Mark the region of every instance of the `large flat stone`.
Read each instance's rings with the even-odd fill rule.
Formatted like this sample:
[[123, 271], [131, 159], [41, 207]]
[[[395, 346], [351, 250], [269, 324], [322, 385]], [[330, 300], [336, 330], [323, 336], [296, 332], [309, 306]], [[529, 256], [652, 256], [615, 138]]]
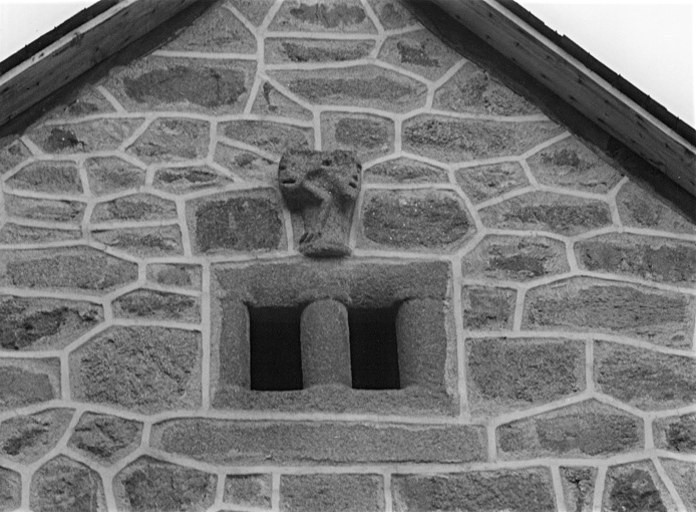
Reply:
[[153, 183], [156, 188], [175, 194], [185, 194], [205, 189], [222, 187], [232, 182], [232, 180], [218, 171], [207, 167], [174, 167], [156, 170]]
[[162, 286], [200, 289], [202, 280], [202, 271], [201, 267], [197, 265], [181, 264], [150, 264], [147, 268], [147, 279]]
[[482, 286], [463, 286], [462, 291], [462, 313], [464, 328], [468, 330], [503, 330], [512, 328], [516, 301], [516, 294], [515, 290]]
[[378, 17], [380, 23], [385, 30], [389, 30], [403, 28], [417, 24], [416, 19], [410, 15], [409, 11], [404, 7], [402, 3], [397, 0], [367, 0]]
[[73, 432], [68, 442], [70, 447], [103, 464], [110, 464], [122, 458], [139, 446], [143, 426], [140, 422], [125, 419], [112, 415], [87, 412], [82, 415]]
[[266, 509], [270, 509], [272, 504], [272, 474], [235, 474], [226, 476], [225, 481], [223, 502], [239, 506], [254, 507]]
[[25, 166], [6, 181], [9, 188], [39, 192], [77, 195], [83, 193], [83, 187], [79, 175], [77, 167], [71, 163], [61, 162], [41, 161], [43, 162], [34, 162]]
[[520, 164], [515, 162], [506, 162], [502, 163], [462, 168], [454, 172], [457, 181], [464, 192], [474, 203], [479, 203], [506, 193], [529, 185], [529, 182]]
[[96, 157], [87, 159], [84, 164], [86, 168], [87, 172], [90, 190], [95, 195], [103, 195], [130, 190], [135, 191], [145, 184], [145, 171], [120, 158], [112, 157]]
[[669, 497], [666, 490], [655, 470], [652, 461], [641, 461], [636, 463], [617, 465], [608, 467], [602, 503], [602, 510], [666, 512], [670, 510], [677, 510]]
[[39, 126], [27, 134], [45, 153], [61, 154], [71, 154], [115, 150], [143, 123], [143, 119], [125, 118], [118, 119], [109, 118], [105, 119], [60, 125]]
[[82, 237], [82, 233], [80, 229], [75, 229], [65, 230], [61, 229], [41, 228], [30, 226], [26, 226], [11, 222], [6, 222], [0, 229], [0, 244], [14, 245], [27, 244], [38, 244], [50, 242], [73, 240], [77, 240]]
[[35, 359], [13, 359], [0, 359], [0, 411], [15, 409], [21, 407], [52, 400], [60, 397], [60, 362], [58, 358]]
[[696, 223], [690, 220], [665, 198], [661, 197], [659, 193], [649, 189], [647, 185], [640, 185], [632, 181], [623, 184], [616, 198], [619, 213], [622, 223], [627, 226], [650, 229], [656, 229], [670, 232], [683, 233], [696, 233]]
[[1, 176], [26, 160], [31, 156], [31, 153], [23, 142], [18, 139], [12, 140], [10, 139], [9, 143], [3, 144], [0, 148], [0, 176]]
[[20, 506], [21, 502], [22, 485], [21, 484], [21, 474], [6, 468], [0, 467], [0, 512], [10, 512], [16, 510]]
[[175, 255], [183, 253], [181, 234], [178, 224], [156, 227], [102, 229], [91, 231], [90, 236], [95, 240], [107, 246], [124, 251], [128, 253], [143, 257], [152, 256]]
[[81, 224], [86, 204], [81, 202], [61, 200], [35, 199], [6, 194], [5, 197], [5, 211], [10, 216], [19, 218], [49, 222], [55, 222], [66, 223], [77, 225]]
[[436, 80], [441, 76], [462, 57], [443, 43], [437, 36], [427, 30], [419, 30], [391, 36], [386, 39], [380, 50], [378, 57], [381, 60], [421, 75], [432, 80]]
[[696, 479], [696, 464], [689, 462], [679, 460], [665, 459], [659, 459], [664, 467], [667, 474], [674, 484], [678, 492], [688, 511], [696, 510], [696, 489], [693, 484]]
[[166, 200], [156, 196], [148, 194], [141, 193], [118, 198], [107, 202], [100, 203], [95, 206], [90, 220], [93, 223], [99, 222], [120, 221], [140, 221], [163, 220], [176, 218], [177, 214], [176, 204], [172, 201]]
[[74, 413], [74, 409], [49, 409], [36, 414], [16, 416], [0, 423], [0, 454], [8, 460], [25, 464], [36, 462], [56, 446], [68, 427]]
[[98, 473], [84, 464], [75, 461], [61, 454], [49, 461], [33, 474], [31, 483], [30, 504], [33, 511], [38, 512], [100, 512], [106, 509], [106, 505], [102, 480]]
[[375, 46], [374, 41], [358, 40], [346, 40], [286, 38], [267, 38], [265, 42], [265, 60], [266, 64], [290, 62], [300, 63], [311, 62], [342, 62], [366, 58]]
[[234, 181], [241, 183], [245, 182], [259, 186], [271, 187], [277, 187], [278, 181], [278, 162], [259, 155], [253, 152], [242, 149], [221, 142], [216, 145], [214, 157], [215, 161], [231, 172], [234, 176]]
[[322, 144], [323, 150], [343, 149], [357, 152], [361, 161], [369, 160], [392, 152], [394, 145], [394, 123], [390, 120], [383, 117], [365, 114], [354, 114], [327, 112], [321, 114]]
[[302, 0], [287, 0], [282, 6], [274, 18], [269, 29], [279, 31], [343, 32], [376, 32], [375, 28], [358, 0], [341, 0], [325, 3], [306, 3]]
[[370, 183], [443, 183], [448, 182], [447, 172], [443, 169], [407, 158], [399, 158], [374, 165], [364, 170], [364, 181]]
[[655, 446], [664, 449], [684, 453], [696, 453], [696, 413], [679, 415], [656, 419], [653, 424], [653, 433]]
[[280, 507], [283, 512], [321, 512], [330, 510], [336, 512], [380, 512], [384, 510], [384, 480], [381, 475], [363, 474], [307, 474], [305, 475], [282, 475], [280, 482]]
[[204, 121], [193, 120], [180, 118], [160, 118], [152, 122], [148, 129], [126, 150], [131, 154], [148, 163], [163, 162], [175, 162], [201, 159], [205, 157], [208, 151], [209, 140], [210, 136], [208, 123]]
[[243, 120], [222, 123], [219, 128], [219, 132], [228, 138], [258, 147], [263, 150], [280, 155], [290, 148], [313, 147], [314, 140], [312, 128], [301, 128], [296, 126], [266, 121], [251, 121]]
[[112, 305], [114, 312], [114, 316], [124, 318], [147, 318], [161, 320], [172, 320], [196, 323], [200, 323], [200, 304], [198, 298], [185, 295], [146, 289], [139, 289], [128, 293], [113, 301]]

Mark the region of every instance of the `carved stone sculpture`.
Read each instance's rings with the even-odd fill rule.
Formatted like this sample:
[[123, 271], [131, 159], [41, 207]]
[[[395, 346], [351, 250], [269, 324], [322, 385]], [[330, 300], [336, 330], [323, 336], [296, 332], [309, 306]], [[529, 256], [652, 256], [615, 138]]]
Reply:
[[312, 257], [342, 257], [350, 254], [348, 242], [353, 209], [361, 186], [361, 166], [355, 152], [342, 150], [324, 151], [316, 151], [305, 149], [290, 149], [284, 153], [279, 164], [278, 180], [281, 192], [291, 212], [300, 214], [304, 225], [304, 232], [299, 241], [299, 249], [302, 254]]

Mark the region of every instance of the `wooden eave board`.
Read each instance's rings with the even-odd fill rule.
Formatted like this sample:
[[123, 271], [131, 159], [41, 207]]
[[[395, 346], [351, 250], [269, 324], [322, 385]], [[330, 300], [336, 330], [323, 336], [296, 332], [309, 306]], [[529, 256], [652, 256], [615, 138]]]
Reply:
[[530, 75], [623, 143], [690, 193], [696, 197], [696, 147], [671, 129], [582, 63], [573, 57], [495, 0], [432, 0], [472, 32], [526, 71]]
[[103, 61], [165, 22], [198, 0], [121, 0], [120, 2], [62, 37], [27, 60], [0, 76], [0, 126], [4, 125], [32, 106]]

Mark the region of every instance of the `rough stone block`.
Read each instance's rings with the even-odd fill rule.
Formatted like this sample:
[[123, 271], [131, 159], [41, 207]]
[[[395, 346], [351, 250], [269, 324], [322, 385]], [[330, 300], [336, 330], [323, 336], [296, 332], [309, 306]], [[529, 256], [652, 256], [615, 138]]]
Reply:
[[586, 278], [574, 278], [530, 290], [527, 294], [523, 317], [523, 328], [550, 330], [571, 330], [577, 332], [596, 332], [626, 336], [633, 336], [658, 345], [681, 348], [691, 347], [694, 325], [695, 300], [689, 296], [623, 283]]
[[208, 123], [204, 121], [176, 118], [161, 118], [152, 122], [145, 132], [128, 148], [128, 152], [148, 163], [167, 162], [172, 162], [201, 159], [207, 155], [210, 135]]
[[21, 475], [14, 471], [0, 467], [0, 512], [10, 512], [19, 508], [21, 501]]
[[166, 200], [156, 196], [148, 194], [136, 194], [118, 198], [110, 201], [97, 204], [93, 211], [90, 221], [94, 223], [98, 222], [121, 221], [139, 221], [162, 220], [176, 218], [177, 214], [176, 205], [173, 201]]
[[229, 5], [233, 7], [237, 10], [248, 20], [254, 25], [258, 26], [262, 23], [270, 8], [275, 2], [275, 0], [226, 0], [225, 5]]
[[696, 283], [696, 243], [663, 238], [624, 234], [611, 234], [580, 241], [575, 244], [574, 248], [580, 267], [592, 271], [626, 275], [664, 283], [670, 283], [682, 286]]
[[653, 433], [655, 446], [664, 449], [686, 453], [696, 453], [696, 413], [674, 416], [655, 419], [653, 425]]
[[49, 461], [33, 474], [31, 485], [30, 505], [32, 510], [36, 512], [103, 512], [107, 511], [102, 481], [99, 474], [85, 465], [61, 455]]
[[175, 168], [166, 168], [155, 171], [153, 186], [159, 189], [176, 194], [185, 194], [211, 188], [220, 188], [232, 183], [233, 180], [221, 174], [217, 171], [206, 167], [179, 167]]
[[87, 171], [90, 190], [93, 194], [98, 195], [110, 194], [130, 190], [134, 191], [145, 184], [145, 171], [121, 159], [114, 157], [96, 157], [85, 160], [85, 167]]
[[182, 254], [183, 250], [180, 229], [178, 225], [166, 225], [158, 227], [128, 228], [95, 230], [89, 234], [93, 239], [109, 247], [127, 252], [141, 257]]
[[516, 301], [516, 291], [510, 289], [479, 286], [464, 286], [462, 290], [462, 313], [465, 330], [503, 330], [512, 328]]
[[585, 364], [584, 345], [580, 342], [558, 339], [533, 339], [483, 338], [467, 340], [469, 396], [472, 410], [477, 414], [488, 415], [501, 411], [520, 409], [560, 399], [582, 391], [585, 387]]
[[67, 429], [73, 415], [74, 409], [49, 409], [36, 414], [16, 416], [0, 423], [0, 454], [8, 460], [24, 464], [29, 464], [37, 461], [55, 447]]
[[34, 220], [54, 222], [61, 222], [79, 225], [82, 219], [86, 204], [81, 202], [62, 200], [35, 199], [10, 195], [5, 195], [5, 212], [9, 216]]
[[527, 468], [523, 469], [425, 475], [394, 475], [392, 479], [392, 491], [395, 509], [400, 512], [441, 511], [459, 511], [552, 512], [556, 511], [555, 499], [549, 470], [545, 468]]
[[462, 189], [472, 202], [477, 203], [499, 196], [507, 192], [527, 186], [529, 182], [520, 164], [512, 162], [501, 163], [471, 167], [460, 169], [454, 172], [456, 179]]
[[59, 299], [49, 299], [9, 296], [0, 296], [0, 348], [4, 350], [42, 350], [63, 348], [103, 321], [103, 307], [96, 304]]
[[538, 236], [522, 237], [488, 235], [476, 247], [462, 259], [462, 273], [465, 278], [485, 278], [499, 280], [526, 281], [568, 271], [569, 267], [567, 260], [565, 246], [562, 242], [553, 239]]
[[367, 114], [353, 114], [326, 112], [321, 114], [322, 138], [322, 146], [324, 150], [341, 149], [357, 152], [361, 160], [364, 161], [391, 153], [394, 147], [394, 125], [392, 121], [386, 118]]
[[30, 157], [31, 153], [21, 140], [16, 139], [1, 147], [0, 148], [0, 177]]
[[242, 120], [223, 123], [219, 126], [219, 133], [228, 138], [254, 146], [271, 153], [281, 154], [289, 148], [308, 148], [314, 144], [313, 129], [266, 121], [256, 121]]
[[563, 490], [564, 499], [567, 511], [582, 512], [592, 512], [595, 484], [597, 473], [597, 468], [578, 466], [574, 467], [560, 467], [561, 483]]
[[227, 476], [225, 480], [223, 501], [237, 506], [256, 507], [270, 510], [271, 506], [272, 482], [270, 474], [236, 474]]
[[389, 30], [403, 28], [416, 24], [417, 22], [403, 5], [402, 3], [396, 0], [368, 0], [373, 10], [378, 17], [381, 24], [385, 30]]
[[342, 62], [367, 58], [375, 45], [374, 41], [358, 40], [330, 40], [287, 38], [268, 38], [265, 42], [265, 60], [266, 64], [292, 62], [298, 63], [313, 62]]
[[535, 155], [528, 159], [529, 166], [538, 181], [542, 184], [567, 188], [596, 193], [605, 193], [612, 189], [621, 179], [621, 174], [573, 136], [545, 148]]
[[214, 158], [216, 162], [224, 167], [234, 175], [234, 181], [252, 183], [256, 185], [277, 186], [277, 182], [278, 162], [269, 159], [252, 152], [230, 146], [223, 143], [217, 143], [215, 151]]
[[405, 149], [416, 154], [427, 156], [445, 162], [461, 162], [479, 159], [519, 155], [531, 149], [535, 146], [561, 133], [561, 127], [549, 121], [507, 123], [483, 120], [464, 120], [426, 114], [422, 114], [403, 122], [403, 144]]
[[467, 213], [466, 208], [462, 202], [454, 193], [448, 191], [421, 190], [417, 191], [368, 191], [363, 202], [363, 209], [361, 213], [362, 227], [361, 246], [387, 246], [405, 249], [428, 250], [447, 250], [458, 244], [468, 235], [473, 234], [475, 228]]
[[603, 510], [620, 511], [653, 512], [666, 512], [676, 510], [663, 484], [655, 472], [652, 462], [645, 461], [608, 467], [603, 496]]
[[8, 188], [15, 189], [49, 193], [55, 193], [76, 195], [82, 193], [83, 189], [77, 168], [71, 163], [43, 161], [41, 162], [34, 162], [25, 166], [6, 181]]
[[7, 222], [0, 229], [0, 244], [14, 245], [27, 244], [37, 244], [60, 241], [77, 240], [81, 238], [82, 234], [79, 229], [65, 230], [60, 229], [40, 228], [15, 224], [17, 223]]
[[88, 412], [83, 414], [73, 431], [68, 443], [70, 447], [103, 464], [110, 464], [120, 459], [137, 448], [140, 443], [141, 433], [143, 427], [142, 423], [132, 420], [128, 420], [115, 416]]
[[258, 114], [268, 116], [279, 116], [293, 119], [308, 120], [313, 120], [313, 113], [278, 91], [269, 81], [264, 81], [260, 87], [251, 109], [251, 114]]
[[522, 459], [548, 457], [564, 457], [568, 458], [608, 456], [642, 449], [643, 435], [643, 423], [641, 419], [595, 400], [590, 400], [585, 402], [565, 407], [502, 425], [497, 428], [498, 447], [504, 458]]
[[181, 264], [150, 264], [147, 268], [147, 279], [162, 286], [179, 287], [183, 288], [200, 289], [202, 280], [202, 271], [201, 267], [197, 265]]
[[537, 231], [541, 230], [571, 236], [612, 224], [609, 204], [603, 202], [545, 192], [533, 192], [509, 199], [503, 202], [483, 209], [480, 213], [483, 224], [488, 227], [502, 229], [531, 230]]
[[131, 512], [199, 512], [207, 509], [214, 503], [217, 476], [200, 471], [157, 460], [150, 457], [141, 457], [116, 474], [114, 481], [114, 489], [119, 509]]
[[39, 126], [28, 133], [28, 137], [47, 153], [58, 154], [71, 154], [115, 150], [143, 123], [143, 119], [125, 118], [118, 119], [110, 118], [62, 125]]
[[328, 464], [395, 463], [460, 463], [485, 460], [485, 431], [483, 427], [468, 425], [427, 425], [365, 424], [338, 422], [300, 422], [278, 421], [268, 422], [202, 419], [189, 418], [169, 420], [154, 425], [150, 445], [166, 452], [216, 464]]
[[397, 158], [397, 159], [386, 161], [370, 167], [364, 171], [364, 181], [374, 183], [444, 183], [448, 182], [448, 176], [445, 170], [407, 158]]
[[0, 283], [4, 286], [13, 286], [23, 288], [63, 289], [77, 289], [90, 293], [104, 293], [122, 285], [137, 279], [137, 264], [124, 261], [89, 247], [82, 246], [73, 248], [60, 248], [37, 250], [12, 250], [0, 251]]
[[632, 406], [647, 410], [660, 410], [692, 405], [696, 399], [696, 359], [684, 356], [665, 354], [620, 344], [598, 341], [595, 345], [594, 377], [598, 390]]
[[199, 333], [170, 328], [137, 326], [139, 327], [113, 327], [95, 336], [71, 354], [70, 358], [72, 394], [75, 399], [94, 403], [115, 405], [147, 414], [177, 408], [195, 407], [200, 403], [201, 342]]
[[384, 491], [383, 479], [382, 475], [360, 474], [306, 474], [302, 475], [282, 475], [280, 483], [280, 511], [285, 512], [324, 512], [328, 510], [339, 512], [380, 512], [384, 510]]
[[691, 221], [657, 193], [647, 189], [647, 185], [639, 185], [634, 182], [628, 182], [623, 184], [616, 198], [619, 214], [623, 225], [641, 228], [656, 229], [679, 233], [696, 233], [696, 223]]
[[449, 48], [435, 35], [427, 30], [419, 30], [391, 36], [386, 39], [379, 53], [378, 58], [389, 63], [421, 75], [432, 80], [437, 80], [453, 65], [462, 58], [459, 54]]
[[60, 398], [60, 362], [57, 358], [37, 359], [0, 359], [0, 411], [19, 408], [25, 406]]
[[691, 512], [696, 511], [696, 487], [693, 485], [696, 480], [696, 464], [684, 461], [667, 459], [659, 459], [668, 475], [674, 484], [685, 506], [687, 512]]
[[270, 25], [270, 30], [281, 31], [339, 32], [345, 33], [360, 32], [375, 33], [376, 29], [365, 12], [359, 0], [342, 0], [325, 3], [306, 3], [302, 0], [289, 0], [283, 4]]
[[466, 62], [459, 71], [435, 92], [433, 107], [439, 109], [465, 113], [507, 116], [520, 116], [538, 114], [542, 114], [534, 105], [505, 86], [487, 72], [471, 62]]
[[100, 113], [115, 112], [114, 108], [99, 91], [89, 86], [85, 86], [78, 90], [71, 92], [69, 97], [65, 99], [63, 103], [49, 111], [46, 115], [42, 117], [42, 120], [50, 120], [73, 119]]
[[373, 108], [395, 112], [406, 112], [424, 105], [427, 90], [425, 84], [390, 70], [371, 65], [351, 66], [353, 67], [324, 70], [278, 71], [270, 74], [293, 93], [311, 103], [318, 105], [340, 105]]
[[173, 320], [196, 323], [200, 323], [200, 304], [198, 299], [190, 296], [145, 289], [140, 289], [128, 293], [113, 301], [114, 316], [124, 318], [146, 318], [162, 320]]
[[284, 243], [284, 229], [276, 193], [268, 188], [262, 190], [222, 194], [191, 201], [187, 205], [187, 218], [195, 253], [210, 253], [251, 251], [268, 251], [279, 249]]

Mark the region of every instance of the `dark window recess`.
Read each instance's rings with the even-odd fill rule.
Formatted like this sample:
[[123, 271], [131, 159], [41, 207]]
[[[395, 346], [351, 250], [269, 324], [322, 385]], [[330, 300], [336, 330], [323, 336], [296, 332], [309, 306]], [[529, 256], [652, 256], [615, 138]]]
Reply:
[[396, 332], [396, 321], [397, 307], [381, 309], [348, 309], [348, 314], [351, 360], [352, 385], [356, 389], [400, 389]]
[[302, 375], [300, 333], [300, 326], [301, 310], [297, 308], [277, 308], [267, 307], [257, 308], [249, 307], [250, 329], [250, 357], [251, 389], [262, 391], [285, 391], [302, 389]]

